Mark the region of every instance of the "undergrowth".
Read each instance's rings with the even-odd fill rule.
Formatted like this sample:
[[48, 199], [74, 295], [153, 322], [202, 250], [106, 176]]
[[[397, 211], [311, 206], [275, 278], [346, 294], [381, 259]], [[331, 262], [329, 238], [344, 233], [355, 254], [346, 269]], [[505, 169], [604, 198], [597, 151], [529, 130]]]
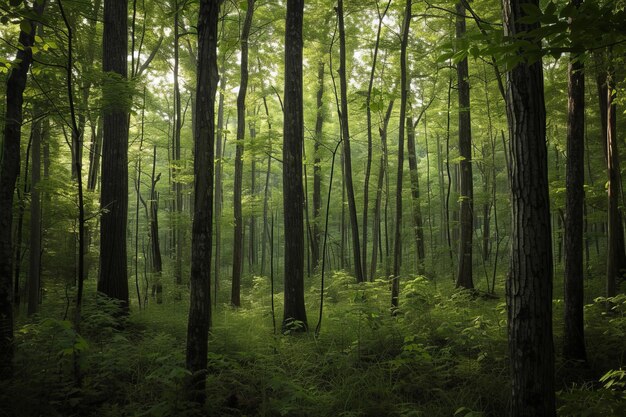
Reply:
[[[186, 399], [184, 382], [188, 374], [184, 362], [188, 294], [184, 288], [176, 288], [176, 296], [159, 305], [151, 301], [145, 309], [134, 309], [121, 326], [116, 316], [116, 304], [97, 301], [92, 287], [88, 290], [79, 335], [68, 320], [62, 292], [50, 291], [40, 317], [20, 320], [16, 336], [16, 379], [0, 386], [0, 416], [169, 416], [202, 415], [229, 416], [465, 416], [506, 416], [509, 397], [505, 299], [453, 289], [451, 282], [436, 284], [419, 275], [403, 281], [400, 308], [393, 317], [389, 309], [389, 286], [385, 279], [357, 285], [349, 274], [336, 271], [328, 280], [321, 333], [316, 338], [312, 332], [287, 337], [273, 332], [269, 284], [266, 277], [249, 277], [249, 287], [240, 310], [219, 304], [214, 314], [208, 355], [207, 402], [204, 410], [196, 410]], [[557, 360], [559, 416], [626, 416], [626, 373], [623, 369], [626, 331], [626, 296], [594, 300], [586, 308], [589, 363], [586, 367]], [[307, 295], [310, 330], [315, 327], [319, 305], [319, 280], [312, 279]], [[561, 302], [555, 301], [555, 347], [559, 358]], [[282, 309], [282, 293], [275, 294], [276, 323], [279, 329]], [[82, 377], [80, 386], [75, 383], [75, 364]]]

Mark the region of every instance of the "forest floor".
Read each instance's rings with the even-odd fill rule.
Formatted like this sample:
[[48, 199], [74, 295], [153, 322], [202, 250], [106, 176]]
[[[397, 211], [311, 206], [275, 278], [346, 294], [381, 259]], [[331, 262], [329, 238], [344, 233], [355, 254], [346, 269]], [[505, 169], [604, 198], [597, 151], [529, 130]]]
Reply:
[[[217, 303], [209, 345], [206, 409], [198, 412], [185, 401], [184, 383], [187, 373], [184, 364], [188, 290], [180, 287], [166, 291], [163, 305], [150, 301], [145, 309], [134, 307], [121, 327], [113, 312], [116, 305], [97, 302], [91, 282], [85, 301], [80, 335], [76, 334], [67, 316], [65, 288], [47, 292], [41, 314], [28, 320], [21, 314], [17, 329], [16, 379], [10, 384], [0, 385], [0, 416], [180, 416], [191, 415], [238, 416], [466, 416], [506, 416], [509, 396], [505, 300], [501, 288], [495, 296], [455, 291], [450, 280], [441, 283], [415, 276], [402, 282], [400, 311], [394, 317], [389, 313], [389, 285], [382, 280], [359, 285], [345, 272], [335, 272], [328, 279], [321, 332], [316, 338], [313, 331], [319, 315], [319, 278], [312, 280], [306, 295], [310, 333], [280, 335], [282, 293], [275, 294], [277, 332], [273, 329], [269, 279], [249, 276], [242, 308], [236, 309]], [[614, 310], [607, 313], [604, 300], [590, 301], [586, 308], [588, 365], [564, 362], [560, 356], [562, 302], [555, 282], [554, 318], [558, 409], [560, 416], [626, 416], [626, 295], [614, 300]], [[75, 362], [80, 365], [81, 386], [75, 384]], [[227, 301], [226, 292], [217, 295]]]

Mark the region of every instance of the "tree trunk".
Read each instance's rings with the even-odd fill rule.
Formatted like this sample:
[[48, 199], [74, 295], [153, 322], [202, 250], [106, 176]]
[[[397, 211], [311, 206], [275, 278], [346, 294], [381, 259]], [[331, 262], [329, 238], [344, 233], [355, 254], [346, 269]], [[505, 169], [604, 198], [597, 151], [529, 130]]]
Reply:
[[315, 270], [321, 262], [320, 255], [320, 229], [321, 193], [321, 178], [322, 174], [321, 167], [320, 148], [323, 141], [323, 134], [324, 112], [323, 104], [324, 88], [324, 62], [320, 60], [318, 64], [318, 78], [317, 76], [318, 88], [316, 98], [316, 117], [315, 132], [314, 155], [313, 206], [313, 220], [312, 243], [312, 265]]
[[[368, 281], [367, 270], [368, 227], [369, 193], [369, 186], [371, 170], [373, 144], [372, 133], [371, 99], [380, 42], [383, 20], [391, 4], [391, 0], [389, 0], [382, 14], [379, 14], [378, 24], [371, 68], [366, 99], [367, 138], [367, 151], [366, 168], [364, 184], [364, 195], [363, 200], [364, 202], [362, 220], [363, 233], [362, 248], [363, 280]], [[377, 231], [373, 233], [377, 236]], [[377, 1], [377, 10], [379, 10]]]
[[[583, 63], [578, 60], [579, 56], [572, 56], [570, 60], [568, 71], [568, 113], [567, 138], [566, 193], [565, 233], [564, 312], [564, 331], [563, 352], [565, 359], [586, 361], [586, 354], [584, 336], [583, 230], [584, 180], [585, 91], [585, 76]], [[572, 0], [572, 4], [579, 8], [583, 0]]]
[[217, 125], [216, 141], [215, 186], [215, 198], [214, 204], [215, 216], [215, 247], [214, 270], [214, 286], [215, 290], [214, 299], [217, 300], [217, 292], [220, 286], [221, 252], [221, 229], [222, 207], [223, 200], [222, 193], [222, 175], [223, 153], [222, 141], [224, 134], [224, 93], [226, 86], [225, 63], [224, 57], [221, 64], [221, 73], [219, 91]]
[[33, 132], [32, 136], [31, 155], [32, 166], [31, 173], [31, 193], [30, 216], [30, 257], [28, 287], [28, 315], [30, 316], [38, 312], [39, 308], [40, 282], [41, 258], [41, 205], [40, 194], [38, 186], [40, 180], [41, 166], [40, 160], [41, 155], [42, 129], [42, 121], [39, 119], [33, 123], [32, 128]]
[[186, 350], [186, 368], [192, 373], [188, 381], [188, 392], [190, 400], [203, 404], [206, 398], [206, 388], [208, 334], [211, 323], [211, 292], [210, 284], [212, 241], [213, 189], [215, 119], [215, 98], [218, 80], [217, 61], [218, 25], [220, 0], [201, 0], [198, 16], [198, 44], [196, 112], [197, 117], [194, 135], [194, 212], [192, 228], [191, 269], [190, 286], [190, 301]]
[[422, 216], [420, 204], [420, 199], [419, 180], [417, 168], [417, 164], [415, 140], [415, 132], [412, 117], [408, 116], [406, 121], [408, 156], [410, 174], [412, 205], [412, 218], [417, 256], [417, 274], [424, 274], [425, 249], [424, 246], [424, 237]]
[[[472, 273], [473, 227], [473, 185], [471, 155], [472, 145], [471, 141], [470, 96], [468, 61], [466, 57], [457, 64], [458, 91], [459, 105], [459, 128], [460, 178], [460, 211], [459, 215], [460, 219], [459, 260], [457, 273], [456, 288], [474, 289]], [[461, 0], [456, 6], [457, 15], [456, 22], [456, 34], [457, 40], [463, 39], [466, 30], [465, 19], [465, 8]]]
[[155, 177], [156, 172], [157, 150], [156, 144], [153, 148], [153, 156], [151, 182], [149, 208], [149, 236], [151, 260], [151, 271], [154, 275], [153, 294], [156, 298], [157, 304], [162, 304], [162, 283], [161, 279], [162, 267], [162, 259], [160, 247], [160, 243], [158, 217], [158, 195], [156, 191], [156, 185], [160, 178], [161, 174]]
[[383, 120], [383, 125], [379, 128], [379, 132], [381, 140], [382, 152], [379, 163], [378, 179], [375, 203], [373, 227], [373, 240], [372, 256], [370, 272], [370, 279], [373, 280], [377, 269], [377, 259], [379, 248], [382, 254], [382, 245], [380, 241], [381, 219], [381, 208], [383, 188], [386, 175], [387, 161], [387, 129], [394, 103], [393, 98], [389, 103], [389, 104]]
[[243, 260], [243, 234], [242, 199], [243, 167], [243, 158], [245, 134], [245, 102], [247, 90], [248, 78], [248, 40], [250, 32], [254, 8], [255, 0], [247, 0], [247, 10], [240, 38], [241, 46], [241, 74], [239, 90], [237, 100], [237, 135], [235, 165], [234, 190], [234, 200], [233, 204], [234, 212], [233, 265], [231, 299], [231, 304], [236, 307], [240, 306], [240, 291]]
[[[512, 388], [512, 396], [510, 413], [511, 417], [555, 416], [554, 353], [552, 334], [552, 280], [553, 276], [550, 225], [550, 209], [548, 188], [546, 134], [546, 119], [544, 99], [542, 60], [534, 60], [530, 63], [524, 59], [507, 73], [507, 90], [506, 97], [510, 142], [510, 175], [512, 216], [510, 268], [507, 283], [508, 327]], [[505, 36], [515, 36], [537, 28], [539, 24], [526, 24], [519, 21], [526, 15], [522, 6], [527, 4], [538, 8], [538, 0], [503, 0]]]
[[126, 85], [127, 69], [127, 14], [128, 0], [105, 0], [104, 7], [103, 56], [103, 71], [109, 74], [103, 85], [103, 100], [104, 104], [103, 117], [102, 177], [101, 186], [101, 208], [106, 210], [101, 215], [100, 246], [100, 264], [97, 290], [107, 296], [119, 300], [124, 311], [128, 309], [127, 249], [126, 242], [128, 199], [128, 117], [130, 96]]
[[287, 0], [285, 40], [285, 74], [284, 97], [283, 186], [284, 227], [286, 232], [284, 243], [285, 258], [284, 289], [284, 304], [283, 331], [292, 330], [306, 330], [307, 322], [304, 298], [304, 235], [303, 212], [304, 194], [302, 180], [302, 148], [304, 139], [303, 120], [302, 52], [303, 48], [302, 30], [304, 9], [304, 0]]
[[[0, 170], [0, 380], [9, 379], [13, 373], [13, 362], [14, 348], [13, 344], [12, 261], [13, 257], [12, 236], [13, 197], [16, 180], [20, 170], [20, 146], [21, 136], [23, 93], [26, 86], [27, 76], [32, 60], [32, 52], [30, 48], [34, 42], [35, 30], [26, 31], [21, 30], [19, 36], [19, 44], [24, 47], [17, 50], [16, 60], [20, 64], [12, 69], [7, 79], [6, 92], [5, 122], [1, 165]], [[35, 3], [34, 11], [37, 16], [42, 15], [45, 1]], [[29, 21], [31, 29], [35, 27], [35, 22]]]
[[349, 127], [346, 68], [346, 57], [345, 34], [343, 7], [343, 0], [338, 0], [337, 12], [339, 23], [340, 51], [340, 65], [339, 70], [341, 97], [341, 126], [343, 134], [343, 150], [345, 167], [345, 180], [348, 202], [348, 206], [351, 228], [353, 256], [354, 260], [354, 269], [357, 282], [363, 282], [364, 278], [363, 271], [363, 266], [361, 262], [361, 256], [358, 227], [358, 223], [353, 183]]
[[411, 16], [411, 10], [412, 0], [406, 0], [406, 3], [402, 27], [402, 31], [400, 55], [401, 81], [400, 86], [401, 92], [400, 115], [399, 119], [398, 140], [397, 174], [396, 183], [396, 208], [394, 242], [394, 257], [392, 277], [393, 276], [391, 302], [393, 309], [397, 309], [399, 304], [399, 282], [401, 269], [402, 253], [401, 239], [402, 225], [402, 189], [403, 173], [404, 151], [404, 129], [406, 117], [407, 98], [409, 86], [407, 82], [407, 64], [406, 54]]
[[173, 70], [174, 86], [174, 119], [173, 142], [173, 167], [174, 165], [173, 178], [175, 220], [174, 224], [175, 246], [174, 279], [176, 284], [182, 284], [182, 268], [183, 236], [182, 215], [183, 211], [182, 184], [180, 176], [182, 171], [181, 150], [181, 135], [182, 123], [181, 96], [179, 82], [179, 67], [180, 63], [179, 54], [180, 49], [179, 34], [179, 20], [180, 18], [178, 0], [174, 0], [173, 6], [174, 10], [173, 34], [174, 36], [174, 66]]
[[607, 107], [607, 134], [606, 138], [608, 186], [608, 227], [606, 291], [607, 297], [614, 297], [617, 293], [620, 281], [624, 278], [626, 265], [624, 250], [623, 225], [619, 208], [619, 202], [621, 186], [621, 178], [616, 123], [616, 107], [615, 100], [616, 92], [612, 73], [607, 76], [607, 93], [606, 97]]

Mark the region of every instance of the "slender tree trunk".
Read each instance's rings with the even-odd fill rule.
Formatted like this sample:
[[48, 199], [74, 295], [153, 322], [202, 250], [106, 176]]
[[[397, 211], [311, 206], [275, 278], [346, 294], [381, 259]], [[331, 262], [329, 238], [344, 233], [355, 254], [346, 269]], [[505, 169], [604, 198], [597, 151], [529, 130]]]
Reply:
[[363, 199], [364, 203], [363, 209], [362, 220], [363, 233], [362, 248], [363, 280], [368, 281], [367, 270], [368, 227], [369, 193], [369, 186], [371, 170], [373, 144], [371, 106], [371, 99], [378, 55], [382, 28], [382, 22], [391, 4], [391, 0], [389, 0], [382, 14], [380, 12], [377, 0], [376, 4], [379, 16], [376, 37], [366, 99], [367, 138], [367, 151], [366, 168], [364, 184], [364, 195]]
[[[471, 155], [472, 146], [470, 112], [470, 93], [468, 63], [467, 56], [457, 64], [457, 69], [459, 104], [459, 118], [460, 188], [460, 226], [459, 259], [457, 274], [456, 286], [468, 289], [474, 289], [472, 273], [473, 225], [473, 185]], [[465, 8], [460, 0], [456, 7], [457, 14], [456, 23], [456, 39], [462, 39], [465, 35], [466, 28], [465, 21]]]
[[382, 250], [380, 231], [381, 217], [381, 207], [383, 190], [385, 178], [387, 175], [386, 171], [387, 163], [387, 129], [394, 103], [393, 98], [389, 103], [383, 121], [383, 125], [379, 129], [380, 139], [381, 137], [382, 152], [379, 163], [378, 182], [377, 184], [374, 214], [373, 229], [373, 240], [372, 256], [370, 272], [370, 279], [373, 280], [377, 269], [377, 257], [379, 249]]
[[[568, 114], [567, 139], [566, 194], [565, 234], [564, 313], [564, 331], [563, 354], [566, 359], [586, 361], [586, 354], [584, 336], [583, 229], [584, 183], [584, 146], [585, 124], [585, 76], [583, 63], [578, 60], [579, 56], [572, 56], [570, 60], [568, 71]], [[572, 4], [579, 8], [583, 0], [572, 0]]]
[[217, 121], [216, 143], [215, 186], [215, 199], [214, 203], [215, 217], [215, 247], [214, 270], [214, 300], [217, 300], [217, 292], [220, 286], [221, 252], [221, 225], [223, 197], [222, 196], [222, 179], [223, 151], [222, 142], [224, 135], [224, 94], [226, 87], [225, 62], [225, 58], [223, 55], [221, 66], [221, 74], [219, 88], [218, 110]]
[[28, 179], [29, 175], [30, 159], [32, 140], [35, 131], [31, 127], [30, 138], [26, 149], [25, 158], [26, 163], [24, 169], [22, 191], [20, 195], [20, 177], [17, 178], [16, 190], [18, 195], [18, 218], [15, 236], [16, 243], [14, 252], [14, 287], [13, 298], [16, 314], [19, 313], [19, 308], [21, 301], [22, 290], [20, 281], [21, 275], [22, 262], [25, 250], [22, 249], [23, 237], [23, 225], [25, 208], [26, 196], [30, 191], [29, 187], [30, 183]]
[[404, 151], [404, 129], [406, 117], [407, 98], [409, 86], [407, 82], [407, 63], [406, 55], [411, 17], [411, 10], [412, 0], [406, 0], [402, 29], [400, 56], [401, 82], [400, 85], [401, 94], [400, 111], [398, 135], [398, 151], [397, 166], [396, 189], [396, 208], [394, 242], [394, 257], [392, 277], [393, 276], [391, 300], [392, 308], [397, 309], [399, 304], [399, 291], [400, 287], [399, 282], [401, 270], [402, 252], [401, 240], [402, 224], [402, 189], [403, 173]]
[[[266, 98], [267, 97], [263, 96], [263, 103], [267, 119], [268, 133], [267, 148], [268, 152], [265, 183], [264, 188], [263, 211], [263, 232], [262, 239], [261, 270], [261, 275], [264, 275], [267, 249], [267, 241], [271, 231], [273, 234], [273, 229], [269, 230], [269, 203], [270, 189], [271, 167], [272, 156], [268, 153], [271, 152], [272, 125]], [[273, 215], [272, 220], [273, 222]]]
[[406, 119], [407, 141], [407, 148], [410, 174], [412, 205], [412, 218], [417, 256], [417, 270], [418, 274], [424, 274], [424, 269], [425, 254], [424, 241], [423, 223], [420, 203], [420, 199], [419, 180], [417, 168], [417, 164], [415, 140], [415, 132], [412, 117], [408, 116]]
[[315, 270], [321, 262], [320, 255], [320, 229], [321, 193], [322, 172], [321, 167], [320, 148], [323, 141], [323, 134], [324, 112], [323, 104], [324, 88], [324, 72], [325, 66], [323, 61], [318, 62], [318, 76], [317, 78], [318, 86], [316, 98], [316, 117], [315, 132], [314, 155], [313, 213], [312, 250], [312, 265]]
[[283, 331], [292, 330], [304, 330], [308, 327], [304, 300], [304, 235], [303, 212], [304, 194], [302, 180], [302, 148], [304, 139], [303, 118], [302, 54], [303, 46], [302, 32], [304, 8], [304, 0], [287, 0], [287, 8], [285, 34], [285, 63], [283, 169], [283, 202], [285, 235], [284, 246], [285, 250], [284, 269], [284, 302]]
[[240, 38], [241, 46], [241, 74], [239, 90], [237, 100], [237, 136], [235, 166], [234, 191], [234, 200], [233, 204], [234, 212], [234, 234], [232, 286], [231, 293], [231, 304], [236, 307], [240, 307], [240, 291], [243, 260], [243, 234], [242, 199], [243, 167], [243, 158], [245, 134], [245, 103], [248, 81], [248, 42], [254, 9], [255, 0], [247, 0], [247, 10]]
[[[510, 173], [512, 217], [510, 267], [507, 283], [508, 327], [512, 390], [510, 416], [515, 417], [555, 416], [554, 353], [552, 334], [552, 279], [553, 275], [550, 227], [550, 209], [548, 188], [546, 134], [546, 119], [544, 98], [542, 60], [535, 60], [531, 63], [524, 59], [507, 73], [507, 90], [506, 97], [510, 144]], [[514, 37], [537, 28], [539, 24], [526, 24], [519, 21], [526, 15], [522, 6], [527, 5], [538, 7], [538, 0], [503, 0], [505, 35]]]
[[181, 151], [181, 141], [182, 119], [181, 98], [179, 77], [180, 55], [180, 49], [179, 26], [180, 14], [178, 0], [174, 0], [174, 20], [173, 24], [174, 42], [174, 66], [173, 70], [174, 84], [174, 119], [173, 142], [173, 153], [174, 173], [173, 178], [175, 218], [174, 226], [175, 246], [174, 279], [176, 284], [182, 284], [182, 267], [183, 245], [183, 228], [181, 219], [183, 211], [182, 184], [180, 176], [182, 170]]
[[155, 177], [156, 172], [157, 150], [157, 146], [154, 144], [153, 151], [151, 182], [149, 208], [149, 236], [151, 260], [151, 271], [154, 275], [153, 294], [156, 298], [157, 304], [161, 304], [163, 291], [161, 278], [162, 268], [162, 257], [160, 247], [160, 243], [158, 217], [158, 203], [159, 197], [156, 191], [156, 185], [160, 178], [160, 173]]
[[212, 240], [213, 188], [215, 122], [215, 98], [218, 80], [217, 61], [218, 25], [220, 0], [201, 0], [198, 16], [198, 44], [196, 112], [197, 117], [194, 135], [194, 212], [192, 228], [192, 238], [189, 317], [187, 331], [186, 358], [186, 367], [191, 373], [188, 383], [189, 398], [195, 402], [203, 404], [206, 398], [206, 388], [208, 334], [211, 324], [211, 289], [210, 284]]
[[[12, 262], [13, 257], [12, 236], [13, 197], [16, 180], [20, 170], [20, 144], [21, 136], [23, 93], [26, 86], [27, 76], [32, 59], [32, 52], [30, 48], [34, 42], [35, 31], [31, 30], [27, 32], [20, 31], [18, 43], [24, 47], [17, 50], [16, 59], [20, 64], [12, 69], [7, 79], [6, 90], [5, 122], [1, 165], [0, 170], [0, 380], [9, 379], [13, 374], [13, 365], [14, 347], [13, 343]], [[35, 3], [34, 10], [36, 16], [40, 16], [44, 10], [45, 1]], [[30, 28], [35, 27], [35, 23], [30, 21]]]
[[100, 167], [100, 161], [102, 145], [102, 122], [100, 117], [98, 117], [96, 126], [92, 126], [92, 137], [89, 154], [89, 163], [88, 174], [87, 189], [90, 191], [95, 191], [98, 180], [98, 174]]
[[348, 202], [348, 207], [351, 226], [352, 244], [354, 263], [354, 269], [357, 282], [364, 282], [363, 267], [361, 260], [361, 255], [359, 238], [358, 223], [352, 173], [352, 161], [351, 156], [348, 109], [346, 66], [346, 57], [345, 34], [343, 7], [343, 0], [338, 0], [337, 12], [339, 24], [340, 50], [340, 65], [339, 70], [341, 97], [341, 126], [343, 134], [343, 143], [345, 170], [345, 180]]
[[39, 308], [40, 282], [41, 260], [41, 205], [40, 194], [38, 186], [40, 179], [41, 167], [40, 158], [41, 154], [42, 130], [42, 121], [40, 119], [33, 123], [32, 128], [33, 132], [32, 136], [31, 155], [32, 160], [31, 179], [30, 230], [30, 257], [28, 287], [28, 316], [32, 315], [38, 312]]
[[607, 77], [607, 93], [606, 97], [607, 107], [607, 134], [606, 138], [608, 186], [608, 230], [606, 291], [607, 297], [614, 297], [617, 293], [620, 281], [624, 278], [626, 263], [624, 251], [623, 225], [619, 208], [621, 184], [620, 164], [617, 138], [616, 119], [617, 114], [615, 101], [616, 91], [612, 72]]

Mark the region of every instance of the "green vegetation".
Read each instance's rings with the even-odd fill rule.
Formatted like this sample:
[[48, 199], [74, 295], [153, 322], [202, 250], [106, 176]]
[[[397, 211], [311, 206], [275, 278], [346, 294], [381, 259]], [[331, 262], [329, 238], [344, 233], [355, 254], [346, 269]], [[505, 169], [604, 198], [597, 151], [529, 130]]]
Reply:
[[[241, 310], [220, 304], [213, 316], [213, 326], [209, 344], [206, 414], [210, 415], [311, 416], [505, 416], [509, 391], [507, 382], [506, 309], [502, 297], [453, 290], [453, 282], [434, 282], [418, 275], [402, 283], [400, 314], [392, 318], [388, 306], [388, 283], [383, 280], [358, 285], [347, 273], [336, 272], [328, 280], [323, 328], [317, 339], [310, 333], [294, 337], [273, 335], [268, 277], [247, 277], [252, 285], [244, 290]], [[66, 306], [62, 303], [43, 303], [41, 315], [18, 324], [16, 367], [21, 370], [14, 382], [1, 384], [2, 415], [93, 416], [177, 416], [198, 414], [184, 396], [184, 346], [187, 303], [173, 300], [180, 294], [166, 293], [164, 305], [150, 302], [145, 310], [135, 309], [121, 327], [113, 314], [116, 304], [96, 302], [91, 281], [86, 295], [82, 336], [75, 335], [70, 322], [63, 319]], [[624, 411], [626, 396], [623, 366], [626, 353], [626, 296], [615, 297], [611, 313], [606, 311], [606, 299], [593, 300], [585, 307], [589, 367], [557, 360], [558, 402], [559, 416], [620, 416]], [[313, 313], [318, 308], [319, 280], [308, 280], [307, 309]], [[73, 377], [73, 355], [79, 352], [84, 386], [76, 388]], [[558, 351], [562, 300], [555, 299], [555, 343]], [[64, 288], [53, 287], [46, 299], [64, 300]], [[276, 309], [280, 318], [281, 296], [276, 294]]]

